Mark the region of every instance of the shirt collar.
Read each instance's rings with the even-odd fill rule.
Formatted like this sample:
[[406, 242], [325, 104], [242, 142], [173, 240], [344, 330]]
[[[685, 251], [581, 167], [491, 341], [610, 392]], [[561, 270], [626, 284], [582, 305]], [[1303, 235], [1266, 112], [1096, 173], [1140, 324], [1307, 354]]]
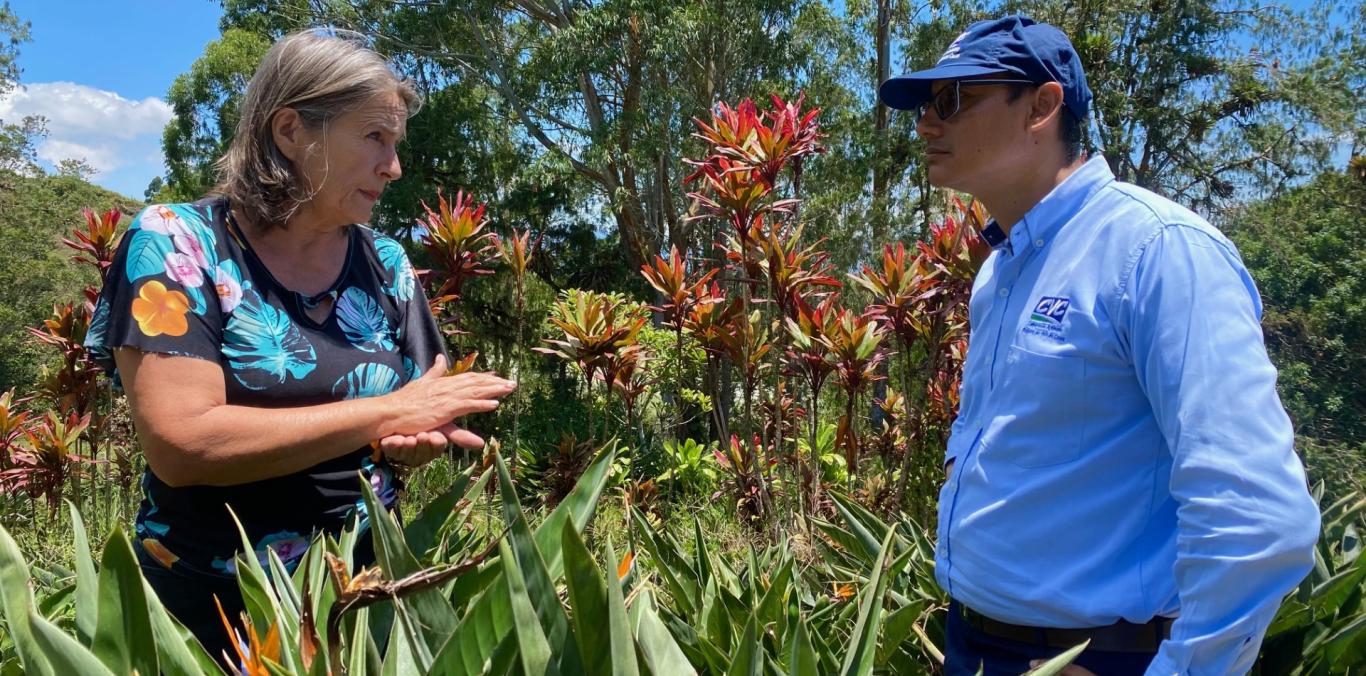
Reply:
[[1024, 251], [1028, 247], [1043, 248], [1061, 225], [1080, 209], [1098, 189], [1113, 181], [1114, 177], [1105, 159], [1097, 154], [1050, 191], [1042, 200], [1032, 207], [1007, 235], [998, 223], [993, 219], [983, 229], [982, 236], [993, 249], [1012, 252]]

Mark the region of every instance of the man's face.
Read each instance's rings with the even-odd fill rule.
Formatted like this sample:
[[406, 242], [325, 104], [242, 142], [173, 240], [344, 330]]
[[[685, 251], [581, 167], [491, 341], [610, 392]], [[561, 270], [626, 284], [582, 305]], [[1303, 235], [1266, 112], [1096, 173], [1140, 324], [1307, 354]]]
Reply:
[[[1021, 139], [1027, 139], [1026, 124], [1031, 97], [1027, 94], [1012, 102], [1008, 100], [1011, 85], [980, 82], [974, 80], [996, 80], [1010, 76], [989, 75], [960, 81], [942, 80], [933, 82], [930, 88], [934, 97], [916, 125], [917, 133], [927, 142], [926, 157], [929, 182], [934, 186], [954, 189], [976, 195], [984, 188], [990, 189], [1009, 169], [1013, 152], [1019, 148]], [[958, 98], [957, 107], [951, 105], [955, 90]], [[947, 120], [941, 118], [939, 110], [949, 113]]]

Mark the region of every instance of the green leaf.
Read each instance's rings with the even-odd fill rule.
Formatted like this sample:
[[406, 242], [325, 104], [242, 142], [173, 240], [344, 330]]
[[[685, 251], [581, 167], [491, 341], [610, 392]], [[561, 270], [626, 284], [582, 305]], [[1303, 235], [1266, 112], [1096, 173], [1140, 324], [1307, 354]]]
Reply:
[[70, 514], [74, 538], [77, 584], [75, 593], [76, 623], [78, 634], [85, 644], [89, 644], [94, 637], [97, 619], [98, 597], [98, 577], [91, 552], [85, 527], [78, 509], [68, 499], [66, 503]]
[[[639, 676], [639, 671], [634, 644], [627, 616], [620, 582], [616, 578], [614, 569], [609, 571], [610, 578], [607, 585], [608, 625], [610, 638], [613, 676]], [[609, 535], [606, 545], [607, 559], [610, 568], [615, 568], [618, 559]]]
[[575, 639], [578, 645], [585, 673], [594, 674], [605, 674], [610, 672], [611, 644], [608, 634], [601, 630], [608, 612], [606, 584], [590, 553], [576, 529], [567, 521], [563, 531], [562, 549], [565, 563], [565, 579], [572, 615]]
[[[126, 669], [122, 671], [112, 671], [91, 651], [74, 638], [68, 635], [55, 625], [30, 610], [28, 620], [34, 640], [42, 652], [47, 656], [56, 672], [60, 674], [79, 674], [83, 676], [99, 676], [131, 673]], [[145, 673], [155, 674], [155, 671]]]
[[[245, 608], [254, 626], [259, 632], [265, 632], [272, 622], [276, 622], [279, 615], [268, 578], [256, 555], [252, 544], [235, 512], [229, 505], [228, 510], [238, 530], [243, 549], [236, 555], [236, 576], [243, 599]], [[228, 618], [234, 622], [237, 618]], [[258, 638], [265, 638], [263, 633]]]
[[475, 468], [473, 465], [457, 475], [445, 492], [430, 502], [404, 527], [404, 537], [411, 552], [421, 557], [436, 544], [438, 534], [457, 506], [462, 499], [470, 500], [470, 493], [478, 495], [493, 472], [486, 471], [474, 486], [469, 485]]
[[17, 545], [4, 527], [0, 525], [0, 607], [6, 620], [17, 652], [27, 674], [42, 675], [54, 674], [53, 669], [41, 646], [36, 642], [28, 619], [34, 608], [29, 569]]
[[642, 656], [651, 673], [658, 676], [669, 675], [684, 675], [697, 673], [670, 632], [660, 619], [657, 613], [651, 592], [644, 589], [637, 597], [630, 610], [631, 619], [637, 642]]
[[895, 529], [889, 529], [876, 559], [869, 584], [862, 589], [858, 618], [849, 642], [844, 650], [845, 658], [841, 671], [844, 676], [867, 676], [873, 672], [877, 639], [879, 632], [887, 579], [886, 570], [888, 557], [892, 549], [895, 536]]
[[156, 648], [140, 569], [130, 544], [121, 527], [116, 526], [107, 541], [99, 575], [99, 600], [96, 629], [91, 650], [113, 672], [123, 674], [135, 670], [142, 674], [159, 674]]
[[792, 676], [816, 676], [820, 673], [818, 658], [810, 639], [805, 621], [799, 615], [795, 621], [795, 629], [787, 647], [788, 673]]
[[[420, 564], [406, 544], [393, 516], [375, 494], [371, 484], [358, 473], [359, 482], [369, 518], [376, 557], [386, 577], [396, 580], [420, 570]], [[458, 623], [458, 616], [439, 588], [428, 588], [405, 597], [404, 605], [417, 615], [411, 623], [420, 628], [426, 650], [430, 654], [445, 643], [453, 633]]]
[[551, 649], [532, 604], [519, 566], [507, 542], [503, 540], [500, 544], [500, 560], [504, 562], [503, 568], [513, 615], [513, 630], [520, 648], [521, 665], [525, 676], [541, 676], [559, 673], [552, 658]]
[[760, 645], [759, 630], [756, 617], [751, 615], [737, 639], [732, 661], [726, 676], [761, 676], [763, 669], [764, 659], [763, 652]]
[[1087, 640], [1081, 644], [1072, 648], [1061, 654], [1045, 662], [1038, 667], [1027, 672], [1028, 676], [1054, 676], [1061, 673], [1063, 669], [1072, 663], [1086, 648], [1091, 641]]
[[[548, 571], [541, 550], [538, 546], [519, 503], [507, 465], [500, 455], [495, 457], [495, 466], [498, 473], [504, 517], [508, 527], [507, 541], [518, 560], [518, 565], [547, 640], [556, 657], [558, 670], [568, 673], [583, 672], [582, 662], [576, 643], [569, 636], [569, 620], [559, 599], [554, 579]], [[549, 549], [554, 550], [559, 558], [564, 558], [560, 548], [562, 538], [550, 544]], [[573, 524], [566, 521], [565, 528], [574, 528]]]
[[149, 583], [144, 579], [142, 583], [157, 649], [159, 667], [165, 676], [199, 676], [203, 674], [218, 674], [222, 671], [216, 660], [209, 655], [197, 638], [175, 621], [167, 612]]

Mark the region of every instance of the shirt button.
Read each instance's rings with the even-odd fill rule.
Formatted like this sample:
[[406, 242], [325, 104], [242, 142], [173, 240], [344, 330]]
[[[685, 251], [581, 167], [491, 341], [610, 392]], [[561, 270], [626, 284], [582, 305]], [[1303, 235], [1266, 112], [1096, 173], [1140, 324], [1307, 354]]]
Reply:
[[1005, 288], [1002, 288], [998, 291], [998, 295], [1003, 298], [1009, 296], [1009, 289]]
[[1042, 239], [1036, 239], [1034, 242], [1034, 246], [1037, 248], [1042, 248], [1044, 245], [1044, 240]]

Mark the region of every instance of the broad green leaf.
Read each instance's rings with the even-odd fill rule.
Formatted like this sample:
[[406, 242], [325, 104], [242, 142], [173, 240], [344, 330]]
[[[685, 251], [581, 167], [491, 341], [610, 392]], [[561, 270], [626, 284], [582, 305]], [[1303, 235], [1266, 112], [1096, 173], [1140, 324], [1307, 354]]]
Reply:
[[29, 584], [30, 576], [29, 569], [17, 545], [4, 527], [0, 525], [0, 605], [16, 650], [27, 674], [46, 675], [54, 673], [52, 665], [44, 654], [42, 646], [36, 642], [28, 618], [34, 610], [33, 594]]
[[[361, 479], [359, 482], [369, 518], [376, 557], [385, 575], [390, 579], [399, 579], [420, 570], [420, 565], [405, 542], [392, 514], [383, 505], [376, 495], [368, 480]], [[426, 650], [430, 653], [436, 652], [438, 647], [445, 643], [455, 630], [459, 618], [439, 588], [429, 588], [404, 597], [404, 606], [416, 614], [411, 623], [420, 627]]]
[[76, 625], [79, 636], [87, 646], [93, 640], [97, 621], [98, 595], [99, 584], [86, 530], [78, 509], [68, 500], [66, 502], [70, 515], [74, 538], [77, 584], [75, 592]]
[[578, 532], [570, 523], [566, 522], [563, 532], [562, 548], [565, 565], [565, 580], [573, 619], [574, 637], [578, 645], [585, 672], [591, 674], [605, 674], [610, 672], [611, 644], [608, 634], [601, 630], [608, 615], [606, 583]]
[[[508, 526], [507, 541], [518, 560], [518, 565], [531, 600], [556, 660], [559, 671], [571, 673], [584, 671], [576, 642], [569, 637], [569, 620], [559, 599], [554, 578], [547, 570], [542, 551], [538, 546], [519, 503], [507, 465], [500, 455], [495, 457], [495, 466], [498, 473], [504, 518]], [[550, 546], [562, 561], [563, 555], [559, 550], [563, 538]], [[565, 528], [573, 528], [573, 523], [566, 523]]]
[[[639, 671], [634, 643], [625, 607], [620, 581], [616, 579], [615, 571], [609, 570], [609, 579], [607, 585], [608, 624], [611, 648], [611, 673], [615, 676], [639, 676]], [[618, 558], [609, 535], [606, 545], [607, 560], [610, 568], [615, 567]]]
[[[245, 608], [260, 638], [264, 638], [269, 626], [280, 616], [268, 577], [255, 553], [254, 547], [234, 511], [229, 505], [228, 510], [238, 530], [242, 548], [236, 557], [236, 576], [243, 599]], [[235, 622], [237, 618], [228, 618]]]
[[135, 670], [142, 674], [158, 674], [157, 653], [140, 569], [130, 544], [120, 527], [116, 526], [107, 541], [99, 575], [99, 601], [96, 630], [91, 650], [114, 673], [130, 673]]
[[792, 633], [792, 637], [787, 648], [788, 672], [790, 676], [816, 676], [820, 673], [818, 659], [808, 633], [805, 621], [798, 616], [794, 622], [796, 628]]
[[737, 639], [738, 643], [735, 647], [730, 668], [726, 671], [727, 676], [761, 676], [763, 669], [764, 657], [760, 642], [758, 625], [755, 617], [751, 615]]
[[[86, 676], [99, 676], [132, 673], [126, 669], [117, 672], [110, 669], [91, 651], [74, 638], [68, 635], [55, 625], [30, 610], [28, 620], [36, 644], [47, 657], [56, 673]], [[154, 671], [141, 673], [158, 673]]]
[[[505, 661], [506, 651], [501, 646], [515, 644], [515, 638], [511, 637], [512, 617], [505, 575], [499, 574], [478, 595], [461, 618], [455, 632], [436, 655], [432, 671], [444, 674], [476, 674], [484, 672], [486, 665], [492, 664], [495, 670]], [[543, 555], [548, 573], [554, 579], [563, 573], [563, 560], [559, 544], [565, 522], [573, 523], [576, 530], [581, 532], [591, 518], [606, 484], [615, 454], [615, 446], [610, 443], [580, 478], [574, 489], [535, 530], [536, 545]], [[497, 572], [502, 564], [495, 562], [490, 564]], [[461, 589], [458, 581], [454, 588]]]
[[500, 543], [500, 559], [504, 563], [503, 567], [513, 616], [513, 629], [520, 648], [521, 665], [525, 676], [538, 676], [558, 674], [550, 647], [530, 598], [519, 565], [508, 544], [505, 540]]
[[693, 570], [683, 558], [681, 552], [662, 538], [642, 515], [637, 512], [636, 521], [643, 536], [640, 541], [642, 546], [649, 554], [654, 563], [654, 570], [661, 575], [680, 611], [686, 616], [692, 616], [696, 611], [695, 600], [699, 592]]
[[645, 589], [637, 597], [630, 610], [631, 619], [637, 642], [642, 656], [651, 673], [658, 676], [669, 675], [684, 675], [697, 673], [672, 635], [660, 619], [657, 613], [651, 592]]
[[[380, 676], [413, 676], [426, 673], [421, 654], [425, 649], [419, 629], [410, 623], [412, 612], [404, 607], [404, 603], [401, 599], [395, 603], [395, 619], [392, 623]], [[431, 659], [427, 658], [426, 663], [430, 666]]]
[[470, 493], [478, 495], [492, 473], [486, 471], [474, 486], [469, 485], [476, 466], [471, 466], [457, 475], [445, 492], [426, 505], [404, 528], [404, 536], [410, 550], [419, 557], [423, 557], [437, 541], [437, 536], [461, 500], [470, 500]]
[[873, 568], [871, 579], [861, 592], [858, 618], [849, 642], [844, 651], [845, 657], [841, 672], [844, 676], [869, 676], [874, 668], [877, 639], [879, 632], [887, 579], [885, 567], [895, 539], [895, 530], [890, 528], [881, 546]]
[[349, 640], [343, 659], [346, 665], [346, 676], [366, 676], [368, 669], [367, 655], [372, 639], [370, 635], [368, 618], [369, 608], [363, 608], [353, 613], [354, 619], [354, 626], [349, 635]]
[[1079, 656], [1091, 642], [1088, 640], [1072, 648], [1061, 654], [1045, 662], [1038, 667], [1027, 672], [1028, 676], [1055, 676], [1059, 674]]
[[149, 583], [144, 579], [142, 583], [156, 646], [161, 673], [167, 676], [198, 676], [202, 674], [218, 674], [223, 673], [217, 661], [209, 655], [197, 638], [177, 623], [167, 612]]

